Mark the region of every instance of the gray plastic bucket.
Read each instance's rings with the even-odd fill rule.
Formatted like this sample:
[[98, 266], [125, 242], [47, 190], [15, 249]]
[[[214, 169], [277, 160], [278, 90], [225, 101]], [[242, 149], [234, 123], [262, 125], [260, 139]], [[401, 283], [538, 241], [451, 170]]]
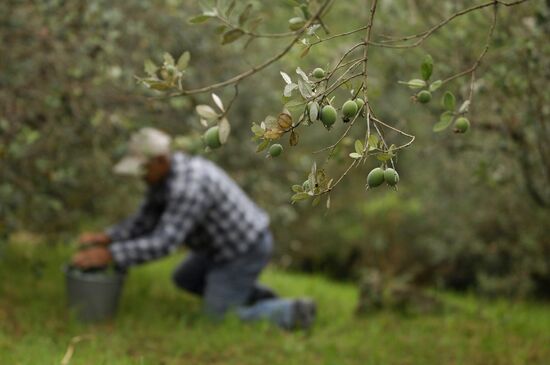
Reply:
[[69, 307], [75, 311], [78, 319], [87, 322], [95, 322], [105, 320], [115, 316], [124, 282], [125, 273], [111, 269], [105, 270], [84, 271], [67, 265], [64, 269], [66, 278], [66, 290]]

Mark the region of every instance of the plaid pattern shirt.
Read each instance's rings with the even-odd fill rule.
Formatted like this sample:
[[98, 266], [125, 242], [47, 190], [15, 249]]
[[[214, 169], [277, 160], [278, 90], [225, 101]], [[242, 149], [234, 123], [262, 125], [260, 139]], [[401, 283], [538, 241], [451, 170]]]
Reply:
[[171, 159], [171, 168], [168, 177], [160, 184], [149, 187], [147, 195], [138, 212], [121, 223], [106, 230], [113, 242], [109, 247], [115, 263], [122, 268], [149, 261], [169, 254], [184, 242], [190, 249], [206, 253], [217, 262], [228, 261], [245, 252], [258, 242], [261, 234], [265, 232], [269, 224], [269, 219], [266, 213], [252, 202], [231, 178], [222, 170], [210, 161], [200, 157], [194, 157], [181, 153], [174, 153]]

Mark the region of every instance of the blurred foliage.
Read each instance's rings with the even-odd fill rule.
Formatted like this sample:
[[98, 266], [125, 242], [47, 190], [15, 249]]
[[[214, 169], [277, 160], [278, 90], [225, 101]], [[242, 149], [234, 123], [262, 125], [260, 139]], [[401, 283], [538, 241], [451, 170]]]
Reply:
[[[332, 209], [289, 203], [291, 185], [304, 182], [314, 159], [323, 157], [310, 153], [331, 143], [345, 127], [341, 123], [329, 132], [313, 124], [296, 147], [285, 146], [285, 152], [276, 160], [265, 160], [265, 152], [256, 154], [249, 126], [281, 111], [283, 81], [278, 71], [290, 73], [298, 66], [308, 71], [331, 62], [364, 35], [360, 33], [312, 49], [305, 58], [298, 47], [279, 63], [241, 83], [239, 97], [229, 116], [233, 130], [226, 147], [207, 155], [218, 162], [270, 213], [278, 242], [277, 263], [282, 266], [309, 271], [320, 271], [339, 278], [359, 278], [365, 268], [376, 268], [386, 275], [405, 276], [416, 282], [463, 289], [474, 288], [491, 295], [550, 294], [550, 132], [548, 122], [550, 98], [547, 88], [550, 69], [550, 2], [532, 1], [516, 7], [500, 9], [494, 41], [478, 72], [470, 115], [472, 129], [467, 135], [433, 134], [432, 127], [444, 109], [438, 102], [444, 90], [435, 92], [433, 102], [424, 107], [410, 102], [411, 90], [397, 82], [414, 78], [426, 53], [434, 59], [434, 79], [441, 79], [472, 66], [483, 47], [491, 16], [488, 8], [457, 19], [439, 31], [418, 49], [371, 49], [369, 95], [379, 115], [418, 136], [414, 146], [400, 154], [397, 165], [401, 180], [399, 191], [364, 191], [365, 173], [353, 170], [332, 195]], [[164, 51], [176, 57], [188, 50], [192, 54], [186, 82], [197, 87], [227, 78], [265, 59], [285, 44], [279, 39], [259, 39], [244, 48], [241, 39], [221, 47], [214, 24], [191, 28], [184, 21], [199, 11], [196, 2], [180, 0], [115, 2], [96, 0], [83, 2], [51, 1], [2, 1], [0, 5], [0, 230], [6, 236], [22, 230], [46, 233], [73, 231], [94, 221], [98, 228], [125, 215], [134, 207], [142, 186], [131, 180], [113, 176], [110, 167], [121, 154], [128, 134], [145, 125], [153, 125], [177, 135], [198, 136], [203, 129], [193, 111], [196, 105], [211, 102], [209, 95], [167, 99], [138, 85], [134, 76], [143, 74], [143, 62], [149, 58], [158, 64]], [[414, 34], [476, 1], [412, 1], [381, 1], [374, 34]], [[369, 9], [349, 1], [336, 3], [324, 21], [333, 34], [362, 26]], [[291, 2], [269, 3], [252, 1], [254, 8], [266, 21], [260, 26], [267, 32], [285, 32], [293, 12]], [[463, 101], [469, 90], [469, 79], [457, 79], [447, 86]], [[227, 104], [233, 94], [232, 88], [217, 92]], [[346, 161], [349, 151], [339, 150], [332, 161]], [[354, 135], [343, 144], [352, 149]]]

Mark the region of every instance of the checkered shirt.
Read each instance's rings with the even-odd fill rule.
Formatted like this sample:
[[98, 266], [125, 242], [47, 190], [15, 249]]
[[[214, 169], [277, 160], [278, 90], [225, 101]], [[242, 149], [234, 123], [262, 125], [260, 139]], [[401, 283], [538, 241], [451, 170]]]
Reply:
[[266, 213], [252, 202], [247, 196], [227, 174], [213, 163], [201, 157], [194, 157], [181, 153], [174, 153], [171, 158], [171, 167], [169, 175], [163, 182], [149, 188], [145, 199], [137, 213], [119, 224], [109, 228], [107, 232], [113, 242], [109, 247], [115, 263], [122, 268], [156, 259], [170, 253], [183, 243], [194, 251], [204, 252], [218, 262], [228, 261], [247, 251], [258, 242], [260, 235], [268, 229], [269, 219]]

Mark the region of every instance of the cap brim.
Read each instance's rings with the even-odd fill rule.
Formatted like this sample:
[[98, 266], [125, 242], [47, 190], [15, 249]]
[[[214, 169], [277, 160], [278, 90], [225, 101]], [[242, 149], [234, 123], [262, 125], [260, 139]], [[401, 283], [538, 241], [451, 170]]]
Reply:
[[144, 167], [146, 163], [146, 158], [142, 157], [132, 156], [126, 156], [116, 164], [113, 168], [114, 173], [122, 175], [138, 176], [142, 176], [144, 172]]

